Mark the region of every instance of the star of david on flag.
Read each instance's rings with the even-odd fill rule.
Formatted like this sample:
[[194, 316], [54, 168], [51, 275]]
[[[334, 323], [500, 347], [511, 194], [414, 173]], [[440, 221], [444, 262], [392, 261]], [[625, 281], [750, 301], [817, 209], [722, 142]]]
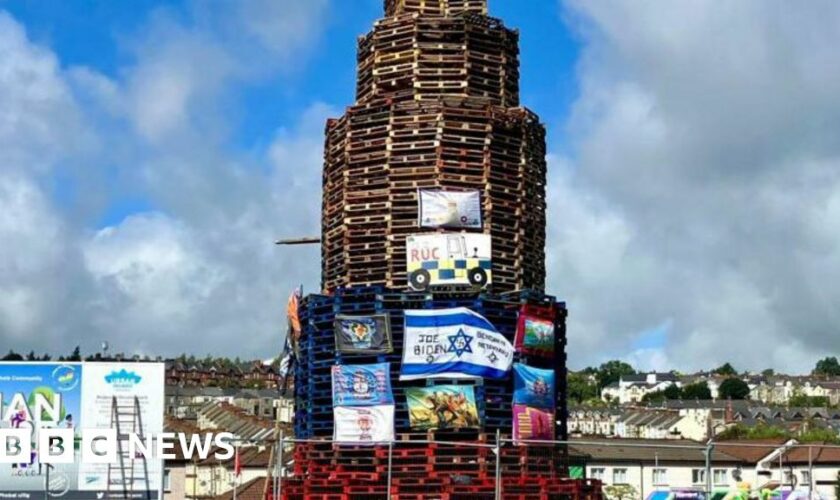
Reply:
[[464, 352], [473, 353], [470, 344], [473, 338], [465, 334], [464, 330], [460, 329], [456, 335], [450, 336], [448, 338], [450, 342], [450, 352], [454, 352], [459, 359]]
[[504, 378], [512, 365], [514, 348], [511, 343], [485, 318], [471, 309], [458, 308], [431, 310], [405, 310], [403, 361], [401, 367], [400, 380], [411, 380], [433, 378], [462, 379], [491, 378]]

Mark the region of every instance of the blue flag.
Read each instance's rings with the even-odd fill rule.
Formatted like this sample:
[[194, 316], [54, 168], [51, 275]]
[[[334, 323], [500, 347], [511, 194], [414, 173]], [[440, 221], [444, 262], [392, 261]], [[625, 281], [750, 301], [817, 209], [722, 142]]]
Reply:
[[390, 376], [390, 362], [364, 365], [333, 365], [332, 370], [332, 379], [333, 401], [334, 406], [374, 406], [394, 404], [394, 400], [391, 387]]
[[538, 408], [555, 409], [555, 378], [554, 371], [530, 367], [519, 363], [513, 364], [514, 378], [514, 392], [513, 403]]

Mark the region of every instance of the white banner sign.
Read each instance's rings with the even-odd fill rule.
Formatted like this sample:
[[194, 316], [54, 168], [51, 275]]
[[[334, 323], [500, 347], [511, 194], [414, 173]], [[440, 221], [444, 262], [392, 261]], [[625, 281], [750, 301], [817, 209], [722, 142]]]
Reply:
[[478, 228], [482, 228], [480, 194], [477, 190], [464, 191], [420, 190], [419, 195], [420, 202], [419, 219], [420, 227]]
[[[157, 435], [163, 431], [165, 370], [163, 363], [85, 363], [83, 367], [81, 386], [84, 403], [81, 409], [81, 419], [89, 428], [108, 429], [117, 427], [112, 418], [113, 401], [115, 397], [120, 415], [120, 431], [124, 433], [143, 433], [143, 435]], [[85, 463], [79, 464], [79, 473], [84, 482], [79, 489], [96, 490], [108, 490], [108, 464]], [[150, 485], [157, 485], [161, 482], [159, 463], [149, 463]], [[127, 489], [132, 490], [143, 490], [146, 485], [145, 479], [138, 474], [127, 482]], [[135, 396], [140, 413], [135, 417]], [[135, 470], [143, 465], [134, 463]]]
[[411, 380], [431, 378], [446, 378], [450, 379], [483, 377], [499, 379], [504, 378], [511, 367], [514, 350], [512, 344], [484, 317], [466, 308], [454, 308], [434, 310], [405, 310], [404, 346], [400, 380]]
[[334, 406], [334, 440], [338, 442], [363, 444], [364, 443], [376, 443], [394, 440], [394, 405], [383, 405], [379, 406], [353, 407]]

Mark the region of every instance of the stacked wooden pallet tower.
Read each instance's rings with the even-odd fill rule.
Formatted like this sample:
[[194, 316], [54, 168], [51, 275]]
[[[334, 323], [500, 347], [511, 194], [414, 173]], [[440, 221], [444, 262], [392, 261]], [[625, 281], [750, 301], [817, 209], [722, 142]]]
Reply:
[[[565, 335], [566, 304], [545, 293], [545, 129], [535, 114], [519, 105], [518, 33], [487, 15], [487, 0], [385, 0], [385, 18], [376, 22], [372, 31], [358, 40], [357, 100], [342, 117], [327, 122], [323, 182], [322, 259], [322, 293], [303, 298], [298, 312], [303, 327], [295, 372], [295, 437], [301, 440], [294, 450], [294, 477], [284, 480], [281, 498], [494, 498], [499, 466], [502, 498], [600, 498], [600, 487], [589, 481], [567, 479], [566, 453], [558, 446], [504, 446], [499, 464], [493, 451], [498, 436], [512, 437], [512, 380], [487, 380], [474, 388], [482, 428], [472, 430], [411, 432], [404, 390], [409, 384], [398, 380], [402, 355], [404, 310], [465, 307], [485, 317], [512, 343], [523, 305], [554, 311], [555, 348], [553, 359], [516, 353], [516, 360], [535, 367], [555, 369], [558, 388], [557, 438], [566, 438]], [[419, 193], [423, 189], [480, 192], [481, 227], [457, 231], [487, 234], [492, 242], [492, 283], [480, 290], [469, 286], [440, 286], [421, 291], [410, 290], [406, 267], [406, 238], [431, 231], [419, 223]], [[395, 406], [396, 442], [390, 447], [338, 445], [330, 441], [334, 431], [331, 374], [332, 365], [352, 365], [390, 362]], [[342, 354], [335, 349], [334, 321], [337, 315], [365, 315], [389, 313], [394, 350], [386, 354]]]
[[359, 40], [357, 101], [340, 119], [329, 120], [326, 132], [323, 205], [322, 272], [324, 289], [375, 284], [398, 288], [406, 287], [405, 258], [405, 236], [418, 232], [418, 189], [475, 189], [481, 191], [485, 233], [492, 235], [494, 283], [498, 289], [544, 289], [545, 206], [545, 130], [534, 113], [519, 106], [518, 34], [485, 15], [485, 1], [403, 1], [387, 1], [388, 17], [377, 22], [372, 32]]

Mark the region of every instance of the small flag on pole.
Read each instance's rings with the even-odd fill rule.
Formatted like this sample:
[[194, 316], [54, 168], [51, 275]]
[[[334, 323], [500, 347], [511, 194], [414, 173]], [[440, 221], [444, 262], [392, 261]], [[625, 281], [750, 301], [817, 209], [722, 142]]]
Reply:
[[234, 466], [234, 473], [235, 477], [237, 477], [241, 476], [241, 460], [240, 456], [239, 447], [236, 447], [235, 451]]
[[239, 480], [241, 473], [241, 463], [240, 459], [239, 446], [235, 446], [234, 464], [234, 468], [233, 491], [233, 500], [237, 500], [237, 496]]

